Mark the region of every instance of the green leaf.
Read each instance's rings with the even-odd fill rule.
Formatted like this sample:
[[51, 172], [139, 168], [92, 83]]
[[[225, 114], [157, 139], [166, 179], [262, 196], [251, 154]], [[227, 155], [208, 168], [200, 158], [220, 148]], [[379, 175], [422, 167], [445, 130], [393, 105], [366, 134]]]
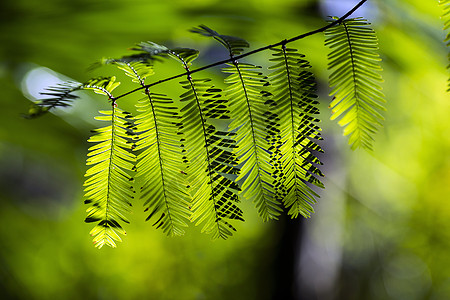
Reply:
[[98, 119], [111, 124], [95, 131], [96, 134], [87, 141], [97, 143], [89, 148], [87, 163], [90, 167], [85, 173], [85, 203], [91, 205], [87, 210], [86, 222], [98, 222], [91, 232], [95, 246], [100, 248], [104, 245], [115, 247], [115, 241], [121, 241], [119, 234], [127, 234], [119, 222], [129, 222], [126, 216], [130, 209], [131, 204], [130, 199], [134, 199], [134, 191], [132, 185], [133, 179], [132, 175], [136, 157], [131, 152], [134, 143], [133, 120], [131, 115], [113, 106], [112, 111], [100, 111], [101, 115]]
[[120, 85], [120, 82], [116, 82], [116, 77], [114, 76], [110, 76], [112, 77], [99, 77], [91, 79], [83, 84], [81, 88], [87, 90], [93, 90], [95, 93], [108, 96], [109, 99], [113, 99], [112, 92], [116, 87]]
[[128, 76], [131, 78], [133, 82], [143, 85], [146, 78], [154, 74], [153, 65], [147, 61], [121, 62], [123, 61], [115, 61], [111, 63], [115, 65], [120, 69]]
[[[122, 56], [121, 58], [104, 58], [97, 62], [92, 65], [91, 69], [104, 65], [112, 64], [117, 65], [120, 69], [122, 65], [125, 71], [128, 76], [133, 77], [133, 73], [140, 73], [139, 70], [131, 70], [139, 67], [143, 67], [149, 71], [154, 62], [168, 55], [169, 50], [167, 47], [151, 42], [141, 42], [134, 47], [130, 49], [139, 52], [131, 55]], [[154, 74], [152, 72], [146, 76]], [[142, 73], [139, 77], [143, 77]]]
[[[190, 197], [188, 191], [188, 185], [186, 181], [186, 172], [187, 162], [184, 148], [181, 118], [178, 114], [178, 109], [166, 95], [151, 93], [146, 88], [143, 92], [144, 96], [136, 105], [139, 114], [136, 118], [134, 130], [139, 134], [139, 138], [136, 142], [135, 152], [137, 153], [136, 176], [141, 183], [140, 198], [144, 200], [145, 211], [149, 213], [147, 220], [156, 219], [154, 225], [161, 229], [168, 235], [172, 236], [185, 234], [183, 228], [187, 226], [186, 222], [190, 216]], [[152, 64], [144, 55], [139, 62], [135, 56], [133, 61], [121, 59], [110, 62], [120, 69], [136, 83], [145, 87], [145, 79], [154, 73]], [[155, 44], [141, 43], [141, 48], [151, 52], [148, 45], [152, 47], [156, 45], [157, 49], [168, 49]]]
[[325, 31], [325, 45], [330, 47], [331, 51], [328, 56], [329, 63], [328, 68], [332, 71], [329, 78], [332, 89], [333, 100], [330, 105], [332, 112], [331, 120], [339, 119], [338, 124], [344, 127], [344, 135], [349, 135], [349, 143], [353, 150], [360, 147], [371, 150], [374, 135], [382, 124], [383, 117], [380, 112], [385, 110], [383, 105], [385, 101], [380, 85], [382, 79], [378, 72], [382, 70], [378, 63], [380, 59], [377, 52], [378, 42], [374, 31], [369, 27], [370, 23], [360, 18], [343, 20], [341, 24], [331, 27]]
[[[190, 79], [180, 83], [188, 91], [182, 95], [181, 101], [186, 105], [182, 108], [183, 116], [183, 122], [186, 126], [185, 131], [188, 150], [187, 154], [190, 165], [188, 172], [189, 180], [191, 184], [191, 194], [193, 198], [192, 210], [193, 210], [192, 218], [197, 224], [203, 224], [202, 232], [210, 233], [213, 238], [220, 237], [226, 239], [235, 229], [228, 220], [242, 220], [243, 213], [237, 205], [239, 201], [237, 194], [240, 187], [233, 181], [239, 172], [235, 155], [232, 151], [237, 146], [234, 137], [235, 133], [217, 130], [213, 123], [212, 117], [216, 115], [218, 111], [216, 101], [220, 101], [219, 106], [223, 106], [223, 99], [217, 94], [220, 90], [212, 87], [208, 84], [208, 80]], [[219, 117], [226, 118], [223, 111]]]
[[[439, 4], [443, 7], [443, 11], [442, 18], [444, 21], [444, 28], [443, 28], [446, 32], [446, 37], [444, 41], [449, 48], [450, 44], [450, 0], [440, 0]], [[450, 52], [448, 52], [448, 62], [447, 69], [450, 70]], [[448, 83], [448, 87], [447, 92], [450, 92], [450, 78], [449, 76]]]
[[304, 59], [304, 55], [298, 53], [296, 49], [287, 48], [284, 46], [280, 49], [271, 49], [274, 51], [272, 60], [273, 64], [270, 68], [274, 71], [269, 76], [272, 88], [273, 100], [277, 103], [276, 108], [277, 115], [280, 120], [279, 132], [277, 136], [278, 152], [279, 159], [282, 164], [282, 176], [285, 178], [283, 182], [285, 193], [277, 196], [282, 200], [290, 215], [294, 218], [300, 214], [305, 217], [309, 217], [313, 210], [312, 204], [316, 202], [317, 194], [310, 188], [310, 184], [323, 188], [323, 184], [318, 178], [324, 175], [317, 166], [322, 164], [315, 154], [323, 151], [316, 141], [321, 140], [320, 134], [321, 128], [316, 124], [320, 121], [316, 116], [319, 112], [314, 75], [310, 71], [311, 65]]
[[168, 53], [169, 49], [166, 47], [162, 45], [157, 44], [153, 42], [147, 41], [148, 42], [143, 42], [139, 43], [136, 47], [130, 49], [140, 52], [145, 53], [150, 54], [152, 58], [153, 57], [164, 55]]
[[[180, 101], [184, 105], [181, 111], [183, 115], [184, 132], [186, 137], [187, 155], [190, 166], [187, 170], [192, 199], [192, 219], [197, 225], [202, 224], [202, 232], [211, 234], [214, 239], [220, 237], [224, 239], [232, 235], [235, 230], [234, 226], [228, 222], [232, 220], [243, 220], [242, 210], [236, 205], [239, 201], [237, 193], [240, 187], [233, 181], [239, 172], [235, 155], [232, 151], [236, 146], [233, 132], [217, 130], [214, 124], [217, 119], [228, 119], [227, 101], [221, 97], [221, 90], [209, 85], [209, 79], [194, 79], [189, 75], [186, 81], [181, 82], [182, 87], [187, 91], [180, 96]], [[189, 65], [198, 56], [198, 51], [190, 49], [176, 49], [170, 51], [170, 56], [182, 63], [185, 69], [189, 72]]]
[[136, 150], [138, 154], [137, 177], [143, 181], [140, 196], [145, 201], [146, 210], [150, 213], [147, 219], [156, 218], [155, 225], [168, 235], [172, 236], [184, 234], [184, 229], [190, 216], [190, 201], [189, 188], [186, 177], [187, 159], [183, 142], [185, 137], [182, 131], [183, 125], [172, 100], [161, 94], [147, 93], [146, 97], [140, 100], [137, 106], [140, 113], [136, 118], [136, 125], [140, 138], [136, 144]]
[[35, 118], [41, 116], [46, 113], [50, 110], [56, 107], [67, 107], [71, 105], [73, 101], [80, 98], [76, 95], [72, 93], [83, 88], [83, 84], [77, 82], [71, 81], [67, 81], [57, 85], [47, 88], [45, 92], [40, 94], [47, 97], [38, 101], [32, 104], [27, 114], [24, 115], [25, 118]]
[[193, 61], [197, 58], [199, 53], [198, 50], [187, 48], [173, 48], [175, 49], [170, 49], [168, 52], [171, 57], [178, 61], [182, 62], [183, 67], [187, 70], [188, 70]]
[[49, 98], [42, 99], [34, 103], [30, 108], [27, 114], [24, 115], [25, 118], [33, 118], [41, 116], [56, 107], [67, 107], [71, 105], [73, 101], [80, 97], [72, 93], [79, 90], [89, 89], [94, 90], [95, 93], [106, 95], [111, 99], [113, 98], [111, 93], [120, 83], [115, 81], [116, 77], [112, 76], [113, 77], [100, 77], [91, 79], [84, 83], [80, 83], [72, 81], [67, 81], [58, 85], [47, 88], [45, 92], [40, 94], [46, 96]]
[[249, 43], [245, 40], [241, 38], [227, 35], [222, 35], [204, 25], [200, 25], [198, 28], [194, 28], [189, 31], [200, 34], [208, 37], [212, 37], [219, 42], [226, 48], [229, 50], [231, 56], [235, 56], [241, 54], [244, 50], [244, 48], [249, 48]]
[[[236, 152], [241, 168], [241, 175], [236, 179], [241, 181], [242, 194], [246, 198], [253, 200], [258, 210], [259, 215], [265, 220], [277, 219], [281, 212], [280, 203], [280, 189], [283, 189], [282, 183], [282, 167], [279, 161], [280, 157], [276, 147], [273, 146], [271, 141], [278, 130], [279, 120], [276, 114], [272, 113], [270, 105], [276, 104], [270, 99], [271, 95], [263, 88], [268, 85], [267, 79], [256, 65], [234, 62], [222, 71], [230, 74], [224, 81], [228, 84], [226, 95], [230, 102], [230, 108], [233, 118], [230, 128], [237, 133], [236, 137], [239, 147]], [[250, 45], [243, 39], [219, 34], [203, 25], [191, 31], [213, 38], [221, 43], [229, 52], [230, 58], [240, 53]]]
[[249, 64], [235, 62], [222, 70], [230, 75], [224, 80], [227, 85], [226, 95], [230, 100], [230, 108], [233, 118], [230, 128], [236, 132], [236, 137], [239, 147], [236, 152], [241, 166], [241, 175], [236, 179], [242, 181], [242, 193], [245, 198], [252, 200], [255, 204], [259, 214], [264, 220], [277, 219], [281, 212], [279, 190], [282, 186], [282, 177], [280, 173], [280, 165], [276, 159], [275, 150], [271, 141], [273, 137], [279, 130], [279, 120], [277, 115], [271, 111], [271, 105], [275, 104], [271, 99], [271, 94], [264, 90], [268, 83], [265, 76], [260, 71], [260, 67]]

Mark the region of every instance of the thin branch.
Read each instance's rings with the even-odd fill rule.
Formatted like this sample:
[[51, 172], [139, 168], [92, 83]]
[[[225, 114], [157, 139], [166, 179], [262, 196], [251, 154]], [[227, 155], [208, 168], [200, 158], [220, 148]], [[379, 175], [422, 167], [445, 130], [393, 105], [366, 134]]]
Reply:
[[240, 59], [254, 54], [260, 52], [267, 50], [271, 48], [281, 46], [307, 37], [315, 34], [323, 32], [329, 28], [339, 24], [349, 17], [353, 13], [368, 0], [362, 0], [357, 4], [350, 10], [340, 18], [335, 21], [328, 24], [320, 28], [297, 36], [289, 39], [286, 39], [277, 43], [265, 46], [237, 56], [227, 59], [210, 64], [199, 68], [175, 75], [135, 89], [118, 96], [113, 99], [116, 100], [143, 89], [146, 89], [159, 84], [176, 79], [181, 77], [190, 75], [204, 70]]

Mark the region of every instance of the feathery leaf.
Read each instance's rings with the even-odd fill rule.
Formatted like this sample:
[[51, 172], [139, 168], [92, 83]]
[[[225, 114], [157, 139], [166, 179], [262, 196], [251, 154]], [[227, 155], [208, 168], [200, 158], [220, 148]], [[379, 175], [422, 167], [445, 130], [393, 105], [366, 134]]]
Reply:
[[144, 85], [145, 79], [149, 76], [154, 74], [153, 66], [150, 62], [146, 61], [138, 61], [128, 62], [118, 61], [110, 62], [115, 65], [120, 69], [128, 76], [133, 80], [131, 81], [142, 85], [140, 86]]
[[[234, 133], [217, 130], [213, 124], [213, 119], [226, 118], [227, 109], [226, 102], [220, 95], [221, 90], [211, 86], [208, 79], [194, 79], [188, 76], [187, 80], [180, 83], [187, 91], [180, 96], [184, 107], [182, 108], [184, 129], [186, 136], [187, 156], [191, 166], [188, 170], [188, 177], [191, 184], [191, 194], [193, 198], [192, 211], [192, 219], [197, 225], [203, 224], [202, 232], [210, 233], [213, 238], [221, 237], [225, 239], [232, 234], [235, 229], [228, 221], [233, 220], [243, 220], [241, 210], [236, 204], [238, 200], [237, 192], [240, 187], [232, 180], [238, 173], [236, 159], [231, 150], [235, 147]], [[189, 65], [196, 58], [198, 51], [190, 49], [176, 49], [170, 52], [170, 56], [182, 62], [185, 69], [189, 72]]]
[[226, 90], [227, 96], [230, 100], [230, 108], [233, 118], [230, 128], [237, 131], [236, 137], [239, 147], [236, 152], [238, 158], [241, 165], [241, 174], [237, 180], [244, 180], [241, 187], [245, 198], [253, 200], [260, 215], [264, 220], [277, 219], [281, 211], [280, 200], [277, 196], [278, 190], [281, 186], [282, 178], [279, 173], [281, 165], [277, 164], [276, 158], [271, 140], [278, 130], [279, 123], [278, 116], [271, 109], [270, 104], [275, 104], [271, 99], [271, 94], [263, 90], [268, 83], [258, 67], [251, 64], [237, 62], [222, 70], [230, 75], [224, 80], [228, 86]]
[[42, 99], [32, 104], [28, 112], [24, 117], [29, 119], [38, 117], [43, 115], [53, 108], [60, 107], [70, 107], [73, 101], [80, 98], [72, 92], [87, 89], [91, 89], [100, 94], [107, 95], [106, 90], [110, 89], [111, 91], [121, 83], [114, 83], [116, 77], [98, 77], [90, 80], [84, 83], [80, 83], [72, 81], [67, 81], [57, 85], [47, 88], [46, 91], [40, 94], [46, 96], [49, 98]]
[[308, 182], [319, 187], [324, 187], [318, 177], [324, 175], [316, 166], [322, 164], [316, 156], [316, 152], [324, 152], [316, 141], [321, 140], [320, 133], [320, 128], [316, 123], [320, 121], [316, 116], [319, 112], [314, 75], [310, 71], [310, 63], [304, 59], [304, 55], [300, 54], [294, 49], [284, 47], [273, 49], [273, 58], [269, 60], [274, 63], [269, 69], [275, 70], [269, 76], [272, 86], [273, 100], [277, 103], [276, 110], [279, 120], [279, 145], [278, 154], [282, 163], [282, 175], [285, 179], [283, 183], [286, 190], [285, 194], [277, 195], [283, 202], [285, 207], [289, 209], [288, 214], [294, 218], [299, 214], [308, 218], [313, 210], [311, 204], [316, 202], [315, 198], [319, 196], [308, 186]]
[[378, 63], [380, 59], [377, 52], [378, 42], [374, 31], [369, 27], [370, 23], [360, 18], [343, 20], [340, 24], [325, 30], [325, 45], [330, 47], [332, 51], [328, 55], [329, 62], [328, 67], [332, 72], [330, 76], [330, 85], [332, 89], [333, 100], [330, 105], [332, 112], [332, 120], [340, 118], [338, 124], [344, 127], [344, 135], [350, 135], [349, 142], [353, 150], [359, 147], [372, 150], [373, 135], [377, 132], [377, 127], [382, 126], [383, 117], [379, 111], [384, 111], [384, 96], [379, 85], [382, 81], [381, 75], [377, 73], [381, 68]]
[[[450, 44], [450, 0], [442, 0], [439, 2], [442, 7], [443, 5], [443, 13], [442, 18], [444, 21], [444, 28], [443, 28], [446, 32], [446, 37], [444, 41], [449, 48]], [[447, 57], [448, 55], [448, 62], [447, 69], [450, 70], [450, 52], [449, 50]], [[447, 92], [450, 92], [450, 78], [449, 76], [448, 83], [448, 87]]]
[[42, 99], [32, 104], [28, 112], [24, 117], [27, 118], [35, 118], [40, 116], [46, 113], [51, 109], [58, 107], [66, 107], [70, 106], [73, 101], [80, 98], [76, 95], [72, 93], [83, 88], [83, 84], [76, 82], [71, 81], [67, 81], [57, 85], [47, 88], [45, 92], [40, 93], [41, 95], [49, 97], [48, 98]]
[[241, 54], [244, 50], [244, 48], [249, 48], [249, 43], [245, 40], [241, 38], [227, 35], [222, 35], [204, 25], [200, 25], [198, 28], [194, 28], [189, 31], [200, 34], [208, 37], [212, 37], [219, 42], [226, 48], [230, 51], [230, 55], [233, 56]]
[[[147, 220], [156, 217], [154, 225], [161, 229], [167, 234], [172, 236], [185, 234], [183, 228], [187, 226], [186, 222], [189, 218], [190, 197], [187, 188], [185, 170], [187, 161], [184, 150], [181, 118], [178, 113], [178, 108], [174, 105], [172, 100], [161, 94], [154, 94], [145, 89], [144, 93], [145, 97], [139, 100], [136, 106], [139, 114], [136, 118], [135, 130], [139, 136], [134, 149], [137, 153], [136, 175], [142, 182], [140, 198], [145, 200], [144, 206], [149, 213]], [[144, 87], [146, 77], [154, 74], [152, 64], [143, 57], [141, 61], [126, 62], [117, 60], [113, 62], [118, 68], [124, 71], [127, 76], [131, 77], [134, 82]], [[164, 48], [152, 43], [158, 50]]]
[[112, 100], [114, 97], [112, 96], [112, 92], [116, 87], [120, 85], [120, 82], [116, 82], [116, 77], [114, 76], [110, 76], [112, 77], [99, 77], [91, 79], [83, 84], [81, 88], [88, 90], [92, 90], [96, 93], [102, 95], [108, 96], [108, 98]]
[[155, 216], [156, 220], [154, 225], [161, 228], [167, 235], [183, 235], [190, 213], [189, 209], [190, 201], [186, 179], [186, 170], [187, 160], [183, 143], [184, 137], [182, 133], [182, 123], [172, 100], [161, 94], [148, 93], [146, 97], [140, 100], [137, 106], [140, 113], [136, 118], [136, 125], [139, 136], [136, 149], [138, 153], [137, 177], [142, 179], [143, 183], [140, 196], [145, 202], [146, 209], [149, 213], [147, 220]]
[[[281, 212], [279, 195], [282, 188], [282, 177], [281, 166], [279, 162], [280, 156], [275, 154], [276, 148], [271, 143], [272, 136], [277, 132], [278, 120], [277, 115], [270, 111], [270, 106], [275, 104], [270, 98], [270, 94], [262, 88], [268, 85], [267, 79], [256, 65], [240, 63], [236, 60], [221, 71], [230, 74], [225, 80], [228, 85], [225, 95], [229, 98], [233, 121], [229, 127], [237, 133], [236, 137], [239, 147], [236, 152], [241, 168], [241, 174], [236, 180], [242, 180], [242, 189], [244, 197], [252, 199], [256, 205], [260, 216], [265, 220], [277, 219]], [[230, 57], [240, 54], [249, 45], [244, 39], [222, 35], [203, 25], [191, 31], [213, 38], [218, 41], [228, 50]]]
[[142, 64], [140, 65], [148, 67], [153, 65], [154, 61], [158, 61], [167, 55], [169, 49], [167, 47], [151, 42], [141, 42], [134, 47], [130, 49], [135, 51], [139, 53], [123, 56], [120, 58], [104, 58], [97, 62], [92, 65], [89, 69], [94, 69], [103, 65], [114, 64], [118, 65], [120, 64], [125, 65], [129, 65], [135, 63]]
[[131, 152], [133, 141], [133, 132], [130, 128], [134, 127], [131, 115], [113, 106], [111, 111], [101, 111], [102, 116], [95, 118], [98, 120], [110, 122], [110, 125], [96, 130], [97, 134], [91, 137], [88, 141], [97, 143], [94, 146], [90, 147], [87, 161], [87, 165], [91, 166], [86, 172], [85, 176], [88, 177], [84, 183], [85, 189], [85, 203], [91, 205], [87, 210], [88, 215], [85, 222], [98, 222], [90, 233], [94, 238], [94, 243], [96, 247], [100, 248], [104, 245], [115, 247], [115, 241], [122, 241], [118, 233], [127, 234], [119, 222], [129, 222], [125, 215], [129, 212], [131, 204], [129, 200], [133, 198], [134, 191], [132, 187], [132, 182], [134, 179], [130, 175], [134, 167], [135, 157]]

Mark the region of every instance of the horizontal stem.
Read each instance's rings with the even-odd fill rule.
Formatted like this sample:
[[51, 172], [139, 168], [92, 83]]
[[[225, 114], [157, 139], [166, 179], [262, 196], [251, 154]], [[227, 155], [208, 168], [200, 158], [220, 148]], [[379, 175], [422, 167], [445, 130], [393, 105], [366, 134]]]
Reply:
[[304, 38], [315, 34], [323, 32], [329, 28], [339, 24], [346, 19], [361, 6], [368, 0], [362, 0], [358, 3], [350, 10], [340, 18], [318, 29], [299, 35], [289, 39], [284, 40], [274, 44], [268, 45], [234, 57], [216, 62], [205, 66], [175, 75], [140, 87], [125, 93], [114, 98], [116, 100], [143, 89], [147, 89], [156, 85], [169, 81], [198, 72], [217, 66], [237, 60], [269, 49], [275, 47], [281, 46]]

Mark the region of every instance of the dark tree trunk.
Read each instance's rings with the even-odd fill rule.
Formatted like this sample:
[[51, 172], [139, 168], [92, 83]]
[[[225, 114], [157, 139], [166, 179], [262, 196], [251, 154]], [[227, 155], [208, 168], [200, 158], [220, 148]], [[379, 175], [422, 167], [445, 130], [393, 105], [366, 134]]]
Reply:
[[275, 250], [272, 271], [273, 269], [272, 275], [274, 279], [274, 290], [271, 299], [276, 300], [301, 300], [296, 293], [296, 286], [298, 283], [297, 279], [298, 279], [296, 267], [300, 258], [301, 240], [301, 233], [303, 222], [303, 218], [292, 219], [284, 214], [276, 224], [276, 231], [279, 236], [277, 247]]

